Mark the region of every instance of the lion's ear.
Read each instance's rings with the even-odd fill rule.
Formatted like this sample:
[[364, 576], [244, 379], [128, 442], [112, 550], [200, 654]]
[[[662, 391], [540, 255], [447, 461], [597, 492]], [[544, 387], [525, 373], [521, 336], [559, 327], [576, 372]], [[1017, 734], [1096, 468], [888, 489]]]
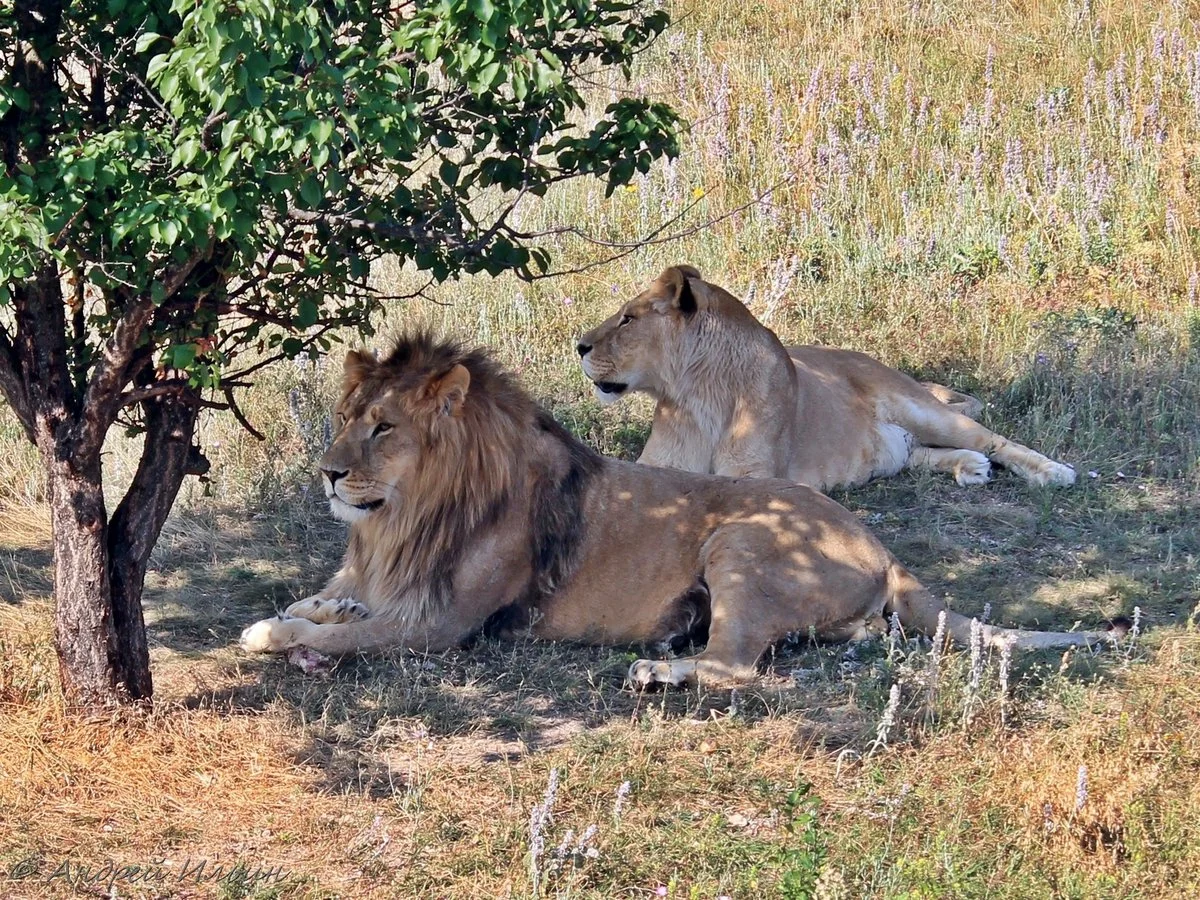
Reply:
[[686, 265], [681, 265], [666, 269], [659, 277], [658, 281], [666, 287], [671, 296], [672, 305], [680, 310], [684, 315], [689, 316], [697, 311], [699, 303], [690, 283], [691, 279], [700, 279], [700, 273], [696, 268]]
[[464, 365], [457, 364], [447, 373], [431, 380], [426, 389], [426, 395], [430, 401], [441, 414], [458, 417], [461, 413], [470, 382], [470, 373]]
[[343, 388], [346, 393], [352, 390], [362, 382], [378, 364], [376, 357], [368, 350], [352, 350], [345, 357], [344, 366]]

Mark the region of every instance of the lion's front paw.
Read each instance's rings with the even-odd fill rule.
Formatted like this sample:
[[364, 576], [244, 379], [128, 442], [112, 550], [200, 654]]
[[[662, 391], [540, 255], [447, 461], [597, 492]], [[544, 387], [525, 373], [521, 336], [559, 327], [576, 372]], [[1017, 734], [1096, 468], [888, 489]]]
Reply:
[[282, 652], [288, 649], [292, 630], [282, 615], [273, 618], [262, 620], [247, 627], [242, 632], [239, 643], [242, 650], [251, 653], [273, 653]]
[[318, 624], [341, 624], [366, 618], [370, 611], [366, 606], [350, 598], [326, 598], [310, 597], [290, 605], [285, 612], [285, 616], [302, 618]]
[[1076, 472], [1071, 466], [1048, 460], [1038, 468], [1028, 473], [1027, 477], [1030, 483], [1040, 486], [1069, 486], [1074, 484], [1076, 479]]

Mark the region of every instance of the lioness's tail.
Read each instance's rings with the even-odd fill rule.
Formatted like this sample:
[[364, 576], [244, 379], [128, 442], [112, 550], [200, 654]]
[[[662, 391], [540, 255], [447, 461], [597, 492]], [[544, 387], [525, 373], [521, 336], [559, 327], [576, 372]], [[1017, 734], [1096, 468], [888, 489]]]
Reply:
[[[970, 645], [972, 619], [950, 610], [938, 600], [909, 572], [897, 562], [893, 562], [888, 573], [889, 599], [885, 607], [887, 614], [898, 613], [901, 624], [929, 636], [935, 635], [940, 612], [946, 611], [946, 634], [960, 645]], [[1115, 619], [1107, 630], [1086, 632], [1056, 632], [1013, 629], [984, 624], [982, 628], [983, 641], [987, 645], [998, 647], [1008, 646], [1016, 649], [1041, 649], [1113, 643], [1128, 631], [1128, 622]]]

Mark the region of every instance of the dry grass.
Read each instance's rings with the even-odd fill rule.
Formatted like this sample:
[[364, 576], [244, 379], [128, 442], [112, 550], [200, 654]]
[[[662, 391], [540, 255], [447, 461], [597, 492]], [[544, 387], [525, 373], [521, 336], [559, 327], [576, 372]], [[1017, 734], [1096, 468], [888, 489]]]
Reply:
[[[1077, 465], [1082, 479], [1070, 492], [1033, 491], [1008, 476], [970, 492], [916, 473], [838, 495], [930, 586], [967, 613], [1056, 628], [1141, 609], [1146, 636], [1113, 654], [1018, 658], [1004, 692], [994, 658], [973, 690], [967, 654], [943, 657], [933, 686], [928, 648], [912, 643], [858, 647], [781, 647], [753, 689], [634, 695], [621, 686], [630, 650], [490, 644], [431, 658], [402, 654], [342, 661], [329, 675], [305, 676], [280, 661], [246, 660], [230, 646], [242, 625], [316, 588], [336, 564], [345, 534], [310, 494], [339, 365], [280, 365], [267, 372], [244, 406], [269, 441], [259, 445], [226, 416], [206, 413], [201, 432], [214, 468], [207, 484], [189, 483], [151, 563], [146, 606], [159, 701], [154, 711], [83, 723], [61, 715], [50, 632], [49, 538], [36, 460], [10, 420], [0, 422], [0, 866], [25, 877], [4, 882], [4, 896], [343, 897], [678, 897], [1188, 897], [1199, 893], [1200, 645], [1193, 622], [1200, 596], [1200, 294], [1196, 149], [1200, 144], [1200, 9], [1193, 1], [861, 4], [828, 0], [720, 5], [678, 0], [678, 28], [636, 74], [639, 89], [663, 93], [693, 120], [682, 158], [605, 201], [596, 185], [569, 186], [524, 213], [524, 225], [583, 224], [597, 237], [629, 242], [695, 202], [686, 223], [735, 207], [774, 185], [773, 203], [593, 270], [534, 284], [468, 279], [381, 317], [380, 335], [423, 321], [492, 346], [573, 431], [611, 454], [634, 456], [648, 429], [648, 405], [637, 400], [601, 410], [577, 370], [572, 340], [665, 265], [688, 260], [743, 297], [788, 340], [846, 345], [981, 395], [987, 424]], [[131, 471], [137, 447], [114, 437], [105, 461], [112, 500]], [[553, 247], [567, 268], [601, 259], [604, 249], [564, 237]], [[558, 787], [536, 860], [530, 820], [556, 770]], [[114, 866], [159, 864], [161, 882], [111, 881]], [[386, 287], [412, 285], [412, 273], [381, 264], [375, 276]], [[891, 687], [902, 685], [885, 746], [878, 742]], [[245, 876], [264, 869], [287, 876], [248, 884]], [[248, 868], [217, 880], [211, 864]]]
[[[156, 653], [160, 700], [156, 712], [80, 722], [62, 717], [53, 691], [45, 602], [30, 601], [13, 611], [0, 690], [0, 801], [7, 868], [37, 860], [42, 875], [6, 884], [8, 897], [67, 896], [66, 877], [45, 881], [68, 858], [97, 877], [104, 865], [159, 864], [173, 879], [144, 894], [125, 883], [119, 896], [444, 897], [530, 896], [528, 819], [555, 769], [560, 783], [539, 872], [544, 895], [583, 897], [648, 896], [661, 884], [674, 896], [790, 896], [780, 888], [789, 872], [824, 871], [825, 896], [1189, 896], [1197, 866], [1196, 767], [1200, 765], [1200, 641], [1192, 630], [1130, 654], [1019, 660], [1001, 725], [994, 660], [983, 677], [981, 710], [965, 731], [958, 720], [968, 663], [961, 654], [943, 660], [932, 704], [923, 681], [930, 659], [919, 646], [783, 649], [753, 689], [636, 696], [619, 685], [628, 656], [618, 651], [490, 644], [430, 659], [407, 655], [344, 661], [329, 677], [307, 678], [280, 662], [245, 661], [228, 649], [207, 650], [202, 665]], [[251, 892], [217, 881], [175, 880], [200, 860], [290, 873]], [[887, 688], [896, 679], [906, 686], [887, 750], [869, 751]], [[806, 784], [820, 800], [816, 825], [789, 834], [788, 794]], [[554, 857], [569, 828], [577, 837], [595, 824], [594, 855]], [[631, 786], [621, 815], [614, 814], [617, 791], [626, 780]], [[1087, 797], [1077, 796], [1079, 767], [1087, 766]]]

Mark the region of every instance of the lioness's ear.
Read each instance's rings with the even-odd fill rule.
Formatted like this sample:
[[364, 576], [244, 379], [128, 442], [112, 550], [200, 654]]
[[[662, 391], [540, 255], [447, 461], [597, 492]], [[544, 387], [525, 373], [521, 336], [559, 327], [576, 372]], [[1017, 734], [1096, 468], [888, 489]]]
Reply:
[[344, 362], [344, 378], [343, 389], [348, 392], [361, 383], [378, 364], [376, 357], [369, 350], [353, 350], [347, 353]]
[[461, 414], [470, 382], [470, 374], [467, 368], [457, 363], [450, 371], [440, 377], [432, 379], [426, 389], [426, 395], [440, 413], [457, 417]]
[[672, 293], [672, 304], [676, 307], [685, 315], [691, 315], [697, 311], [699, 304], [690, 284], [690, 279], [697, 279], [701, 277], [699, 271], [692, 266], [681, 265], [666, 269], [659, 277], [659, 282], [664, 284]]

